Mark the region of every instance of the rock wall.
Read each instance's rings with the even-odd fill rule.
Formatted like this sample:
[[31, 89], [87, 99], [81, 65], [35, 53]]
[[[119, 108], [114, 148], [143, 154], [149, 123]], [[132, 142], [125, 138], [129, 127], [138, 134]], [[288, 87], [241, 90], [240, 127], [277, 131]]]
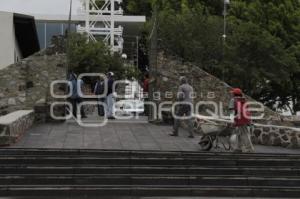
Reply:
[[[218, 104], [218, 109], [222, 109], [225, 114], [228, 114], [228, 107], [231, 97], [229, 92], [232, 88], [227, 84], [214, 76], [208, 73], [196, 66], [190, 63], [184, 63], [184, 64], [174, 57], [167, 57], [161, 52], [158, 57], [158, 65], [155, 74], [152, 74], [156, 81], [151, 84], [152, 92], [156, 102], [162, 102], [169, 101], [176, 102], [176, 95], [180, 82], [179, 80], [181, 76], [186, 76], [193, 87], [196, 96], [194, 100], [195, 102], [204, 101], [210, 101], [214, 102]], [[278, 121], [282, 119], [280, 115], [266, 107], [265, 106], [264, 118], [269, 121]], [[203, 105], [202, 110], [198, 110], [201, 111], [206, 109], [210, 109], [213, 107]], [[251, 101], [256, 101], [247, 96], [245, 96]]]
[[66, 58], [65, 54], [60, 54], [56, 51], [50, 48], [49, 49], [39, 52], [15, 64], [8, 66], [0, 71], [0, 116], [10, 113], [14, 111], [24, 109], [33, 109], [36, 103], [42, 101], [46, 102], [52, 100], [50, 94], [50, 85], [52, 81], [57, 80], [62, 80], [66, 79]]
[[252, 139], [253, 143], [258, 144], [274, 146], [280, 146], [290, 148], [300, 148], [300, 132], [291, 129], [285, 128], [287, 129], [281, 129], [273, 127], [256, 127], [253, 132]]
[[25, 103], [26, 99], [26, 70], [22, 64], [18, 63], [19, 64], [12, 65], [0, 70], [0, 86], [1, 84], [0, 91], [0, 115], [4, 115], [14, 110], [22, 109]]
[[[150, 85], [151, 96], [153, 96], [154, 100], [158, 103], [169, 101], [175, 102], [177, 90], [180, 83], [179, 80], [180, 76], [186, 76], [193, 87], [196, 94], [195, 102], [204, 101], [212, 101], [223, 105], [219, 105], [219, 108], [224, 110], [225, 115], [228, 114], [228, 105], [231, 97], [229, 92], [231, 88], [229, 85], [219, 79], [204, 71], [198, 67], [190, 63], [182, 63], [175, 57], [170, 57], [166, 56], [161, 52], [158, 57], [157, 68], [151, 75], [155, 80]], [[288, 129], [284, 130], [276, 128], [265, 128], [257, 127], [254, 132], [253, 141], [260, 144], [288, 147], [300, 147], [300, 132], [296, 132]], [[263, 120], [253, 121], [259, 123], [272, 125], [287, 126], [294, 127], [293, 121], [288, 118], [283, 117], [266, 107], [265, 108]], [[210, 105], [203, 105], [199, 111], [202, 114], [206, 115], [206, 109], [211, 109]], [[164, 118], [165, 121], [171, 121], [173, 118]], [[172, 114], [162, 113], [167, 117]], [[247, 96], [248, 100], [253, 101], [254, 100]]]

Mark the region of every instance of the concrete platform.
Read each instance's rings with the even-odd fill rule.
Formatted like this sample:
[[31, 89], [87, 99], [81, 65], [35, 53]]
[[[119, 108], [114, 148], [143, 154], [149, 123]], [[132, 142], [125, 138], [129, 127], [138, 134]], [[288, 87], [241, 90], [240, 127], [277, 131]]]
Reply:
[[168, 135], [172, 130], [172, 126], [161, 126], [139, 121], [138, 123], [127, 121], [115, 121], [109, 122], [105, 127], [82, 127], [74, 122], [69, 122], [58, 124], [44, 124], [35, 126], [25, 134], [18, 144], [11, 146], [15, 148], [65, 148], [88, 149], [109, 149], [132, 150], [155, 150], [178, 151], [196, 151], [200, 149], [197, 143], [198, 139], [193, 139], [187, 138], [188, 134], [183, 130], [179, 138], [175, 138]]
[[[11, 146], [13, 148], [39, 148], [72, 149], [104, 149], [127, 150], [152, 150], [175, 151], [199, 151], [200, 149], [198, 144], [199, 138], [197, 135], [194, 139], [187, 138], [188, 134], [185, 130], [180, 129], [179, 137], [172, 137], [168, 135], [172, 132], [172, 127], [170, 126], [152, 124], [147, 122], [145, 118], [141, 118], [138, 120], [110, 121], [105, 127], [81, 127], [73, 120], [63, 123], [37, 125], [25, 133], [24, 137], [16, 144]], [[277, 147], [256, 146], [256, 153], [271, 153], [294, 154], [300, 154], [300, 150], [294, 150]], [[87, 122], [93, 122], [98, 121], [94, 118], [90, 118], [84, 121]]]

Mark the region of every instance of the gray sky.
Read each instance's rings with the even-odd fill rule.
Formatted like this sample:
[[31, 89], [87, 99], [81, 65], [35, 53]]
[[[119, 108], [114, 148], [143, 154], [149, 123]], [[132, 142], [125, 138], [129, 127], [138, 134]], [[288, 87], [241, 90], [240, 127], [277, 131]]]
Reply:
[[[6, 11], [19, 13], [30, 14], [30, 13], [37, 14], [68, 14], [69, 12], [69, 8], [70, 0], [0, 0], [0, 11]], [[80, 0], [73, 0], [73, 14], [77, 13], [78, 8], [80, 7]]]

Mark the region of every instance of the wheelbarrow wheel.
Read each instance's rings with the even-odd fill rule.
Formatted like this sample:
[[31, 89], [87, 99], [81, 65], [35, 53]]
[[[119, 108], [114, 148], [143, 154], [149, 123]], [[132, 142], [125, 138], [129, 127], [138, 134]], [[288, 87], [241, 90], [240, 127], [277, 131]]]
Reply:
[[205, 151], [210, 151], [213, 145], [212, 140], [210, 137], [211, 136], [204, 136], [202, 137], [201, 138], [199, 144], [200, 145], [202, 150]]

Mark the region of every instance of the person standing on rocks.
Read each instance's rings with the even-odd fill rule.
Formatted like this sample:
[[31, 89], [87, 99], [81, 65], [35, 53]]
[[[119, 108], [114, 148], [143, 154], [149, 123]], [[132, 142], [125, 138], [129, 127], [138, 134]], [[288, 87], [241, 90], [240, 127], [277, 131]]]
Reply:
[[233, 125], [236, 137], [236, 144], [235, 151], [240, 152], [254, 152], [254, 148], [251, 139], [250, 130], [249, 130], [251, 123], [251, 115], [249, 111], [246, 103], [246, 99], [243, 95], [242, 90], [238, 88], [235, 88], [230, 91], [231, 95], [232, 93], [232, 98], [229, 105], [229, 108], [232, 112], [234, 116], [233, 118], [234, 122]]
[[177, 95], [177, 99], [180, 103], [179, 105], [174, 108], [176, 108], [174, 120], [173, 133], [169, 135], [172, 136], [178, 136], [178, 132], [180, 125], [180, 123], [182, 119], [178, 118], [181, 117], [186, 116], [188, 119], [188, 126], [189, 138], [194, 138], [193, 131], [192, 109], [193, 103], [193, 97], [192, 99], [193, 92], [193, 88], [188, 82], [186, 77], [181, 77], [180, 80], [181, 84], [179, 87]]

